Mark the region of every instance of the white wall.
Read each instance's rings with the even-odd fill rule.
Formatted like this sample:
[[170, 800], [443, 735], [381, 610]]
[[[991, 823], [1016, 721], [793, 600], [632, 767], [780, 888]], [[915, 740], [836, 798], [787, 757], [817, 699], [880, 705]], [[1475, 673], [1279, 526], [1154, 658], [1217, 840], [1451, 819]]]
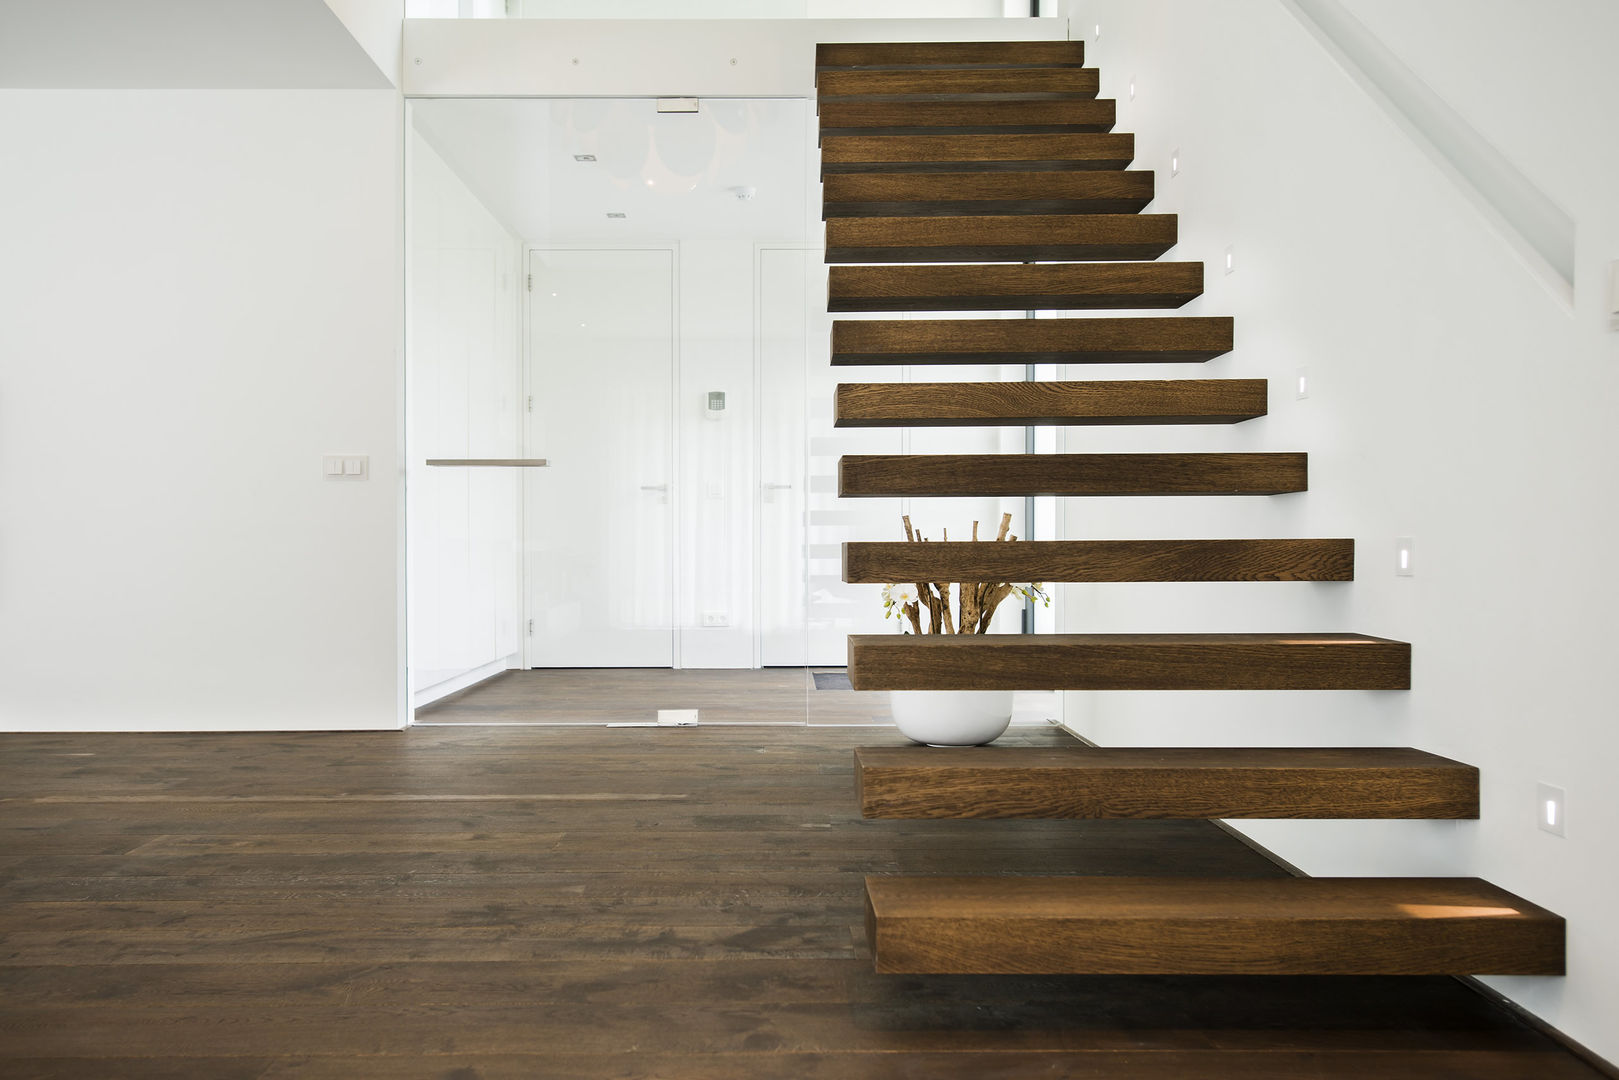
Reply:
[[[0, 534], [0, 725], [7, 729], [386, 728], [400, 721], [397, 554], [400, 522], [397, 96], [393, 91], [7, 91], [0, 94], [0, 236], [0, 483], [8, 508]], [[324, 480], [323, 453], [369, 454], [371, 478], [358, 482]]]
[[8, 0], [0, 5], [0, 86], [62, 89], [388, 88], [399, 64], [373, 60], [350, 32], [350, 25], [376, 44], [379, 29], [386, 39], [387, 8], [395, 8], [390, 45], [376, 49], [376, 57], [399, 56], [398, 0], [333, 0], [344, 11], [342, 20], [323, 0], [144, 0], [73, 0], [67, 3]]
[[[1619, 343], [1601, 303], [1609, 260], [1619, 257], [1619, 143], [1608, 136], [1619, 85], [1606, 45], [1619, 35], [1619, 8], [1589, 0], [1540, 5], [1356, 0], [1348, 6], [1464, 119], [1577, 222], [1577, 273], [1572, 310], [1448, 173], [1333, 61], [1285, 4], [1262, 0], [1203, 5], [1152, 0], [1090, 0], [1073, 4], [1076, 36], [1104, 27], [1087, 58], [1101, 67], [1103, 95], [1119, 97], [1120, 130], [1137, 132], [1138, 167], [1158, 169], [1158, 210], [1181, 213], [1181, 244], [1169, 257], [1206, 262], [1209, 292], [1184, 312], [1235, 314], [1237, 350], [1199, 370], [1135, 370], [1117, 377], [1269, 377], [1271, 416], [1231, 428], [1084, 431], [1083, 446], [1103, 450], [1308, 450], [1310, 492], [1268, 499], [1067, 500], [1069, 537], [1354, 536], [1359, 580], [1350, 584], [1111, 585], [1069, 588], [1069, 631], [1363, 631], [1414, 643], [1414, 688], [1408, 693], [1071, 694], [1070, 722], [1106, 745], [1410, 745], [1477, 764], [1483, 776], [1479, 822], [1245, 822], [1242, 830], [1312, 874], [1481, 875], [1569, 918], [1569, 977], [1490, 981], [1576, 1039], [1619, 1060], [1619, 928], [1611, 917], [1619, 798], [1607, 770], [1619, 751], [1613, 715], [1612, 617], [1619, 591], [1609, 567], [1614, 529], [1612, 412], [1619, 401]], [[1567, 840], [1536, 830], [1535, 784], [1544, 781], [1567, 789]], [[1416, 538], [1416, 576], [1394, 576], [1394, 537]], [[1309, 370], [1309, 398], [1294, 399], [1297, 370]], [[1234, 245], [1235, 273], [1221, 273], [1225, 246]], [[1171, 180], [1166, 165], [1178, 147], [1183, 171]], [[1109, 377], [1111, 371], [1070, 369], [1069, 377]]]
[[478, 201], [420, 133], [410, 131], [407, 316], [411, 422], [408, 452], [408, 554], [410, 589], [410, 674], [415, 701], [419, 706], [468, 684], [467, 676], [519, 665], [521, 472], [507, 468], [426, 467], [426, 458], [522, 457], [519, 326], [522, 243]]

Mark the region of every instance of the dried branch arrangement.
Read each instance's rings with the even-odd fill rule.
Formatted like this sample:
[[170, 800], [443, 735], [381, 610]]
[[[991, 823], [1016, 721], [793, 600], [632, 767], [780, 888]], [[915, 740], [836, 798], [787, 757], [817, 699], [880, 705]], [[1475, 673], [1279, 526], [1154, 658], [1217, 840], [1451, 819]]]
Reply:
[[[1049, 606], [1050, 600], [1041, 583], [965, 582], [954, 584], [959, 599], [954, 617], [952, 611], [952, 582], [919, 582], [905, 585], [885, 585], [882, 592], [885, 618], [900, 618], [902, 631], [907, 633], [982, 634], [986, 632], [999, 605], [1013, 594]], [[1015, 542], [1018, 537], [1009, 533], [1012, 515], [1006, 512], [1001, 520], [995, 542]], [[907, 514], [902, 519], [907, 542], [925, 543], [929, 540], [914, 529]], [[979, 522], [973, 521], [971, 540], [978, 541]], [[929, 616], [925, 627], [922, 618], [924, 609]], [[948, 530], [943, 530], [943, 541], [948, 542]]]

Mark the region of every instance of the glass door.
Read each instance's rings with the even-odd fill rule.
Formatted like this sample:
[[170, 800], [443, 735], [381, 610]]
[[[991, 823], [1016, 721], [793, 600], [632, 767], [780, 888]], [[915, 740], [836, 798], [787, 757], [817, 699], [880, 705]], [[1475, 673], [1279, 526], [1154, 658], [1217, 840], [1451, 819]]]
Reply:
[[673, 250], [538, 250], [529, 252], [529, 350], [528, 443], [530, 456], [546, 460], [546, 467], [529, 472], [525, 504], [527, 606], [533, 620], [526, 656], [527, 667], [592, 668], [674, 667], [674, 455], [672, 418], [675, 356], [675, 267]]

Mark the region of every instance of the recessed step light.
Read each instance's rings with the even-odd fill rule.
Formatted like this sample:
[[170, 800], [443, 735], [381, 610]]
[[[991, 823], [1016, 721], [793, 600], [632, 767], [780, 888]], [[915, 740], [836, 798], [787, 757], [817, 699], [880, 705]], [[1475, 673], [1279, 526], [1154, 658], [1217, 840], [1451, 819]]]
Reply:
[[592, 154], [574, 154], [573, 158], [576, 162], [587, 163], [593, 163], [598, 160], [596, 155]]
[[627, 213], [623, 212], [606, 212], [606, 217], [610, 219], [627, 219]]

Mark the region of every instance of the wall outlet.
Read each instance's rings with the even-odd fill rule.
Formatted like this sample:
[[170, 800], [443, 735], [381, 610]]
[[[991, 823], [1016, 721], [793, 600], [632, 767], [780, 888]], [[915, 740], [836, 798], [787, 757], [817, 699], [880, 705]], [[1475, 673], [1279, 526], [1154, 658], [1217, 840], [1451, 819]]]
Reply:
[[1543, 784], [1537, 784], [1537, 821], [1539, 829], [1561, 837], [1565, 837], [1565, 794], [1562, 789]]
[[702, 614], [702, 619], [701, 623], [703, 627], [724, 627], [728, 626], [728, 617], [726, 613], [722, 611], [707, 611]]
[[658, 709], [657, 714], [657, 726], [693, 726], [699, 724], [699, 709]]

